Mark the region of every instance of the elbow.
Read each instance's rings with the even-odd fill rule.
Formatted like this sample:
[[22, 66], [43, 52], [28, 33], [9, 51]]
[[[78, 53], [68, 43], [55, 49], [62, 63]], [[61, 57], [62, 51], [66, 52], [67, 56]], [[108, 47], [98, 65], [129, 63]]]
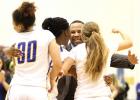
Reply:
[[57, 65], [57, 69], [60, 70], [62, 69], [62, 63]]
[[62, 70], [64, 75], [68, 74], [68, 70], [64, 68]]
[[127, 47], [127, 48], [131, 48], [133, 45], [133, 43], [131, 39], [129, 39], [126, 41]]
[[53, 67], [56, 71], [60, 72], [62, 68], [62, 63], [57, 64], [59, 63], [55, 64], [54, 63]]
[[131, 41], [129, 44], [129, 48], [133, 46], [133, 43]]
[[133, 42], [131, 38], [126, 38], [128, 39], [125, 39], [124, 43], [125, 43], [127, 48], [131, 48], [133, 46]]
[[133, 45], [133, 43], [131, 43], [131, 48]]

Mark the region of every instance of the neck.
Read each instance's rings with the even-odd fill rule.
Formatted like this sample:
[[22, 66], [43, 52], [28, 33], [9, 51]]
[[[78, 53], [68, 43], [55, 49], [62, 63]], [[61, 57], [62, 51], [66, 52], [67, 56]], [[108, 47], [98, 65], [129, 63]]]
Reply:
[[25, 32], [29, 32], [33, 31], [33, 27], [29, 27], [28, 29], [23, 29], [19, 30], [20, 33]]
[[62, 45], [66, 46], [68, 44], [65, 42], [65, 38], [64, 38], [58, 37], [60, 38], [56, 38], [56, 42], [60, 45]]

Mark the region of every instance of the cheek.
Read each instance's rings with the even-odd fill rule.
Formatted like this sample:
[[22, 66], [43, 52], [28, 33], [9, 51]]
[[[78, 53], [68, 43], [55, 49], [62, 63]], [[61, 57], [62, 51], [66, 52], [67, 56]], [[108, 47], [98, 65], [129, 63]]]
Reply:
[[70, 34], [71, 37], [75, 36], [73, 35], [75, 34]]
[[71, 33], [70, 38], [73, 39], [74, 37], [73, 33], [72, 35]]

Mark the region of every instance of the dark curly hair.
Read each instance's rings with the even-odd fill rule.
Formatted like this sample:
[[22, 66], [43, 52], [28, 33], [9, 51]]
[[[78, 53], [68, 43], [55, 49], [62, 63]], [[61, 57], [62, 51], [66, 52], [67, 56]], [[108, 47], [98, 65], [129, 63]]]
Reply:
[[42, 24], [42, 28], [45, 30], [49, 30], [50, 31], [54, 34], [56, 38], [60, 36], [63, 32], [64, 31], [69, 29], [69, 24], [66, 19], [60, 17], [57, 17], [53, 18], [46, 18]]
[[22, 31], [26, 31], [29, 27], [33, 26], [35, 21], [35, 16], [36, 6], [35, 8], [34, 3], [24, 2], [23, 2], [21, 6], [13, 12], [12, 16], [13, 18], [13, 20], [16, 25], [21, 24], [25, 27], [24, 28]]

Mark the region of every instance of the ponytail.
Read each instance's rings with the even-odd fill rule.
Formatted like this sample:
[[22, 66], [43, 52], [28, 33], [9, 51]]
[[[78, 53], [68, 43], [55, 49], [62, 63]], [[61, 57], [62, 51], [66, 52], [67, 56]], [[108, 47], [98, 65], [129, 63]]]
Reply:
[[[108, 50], [101, 35], [100, 35], [99, 31], [95, 31], [95, 30], [94, 28], [92, 32], [90, 32], [88, 31], [88, 27], [84, 28], [82, 29], [84, 29], [83, 32], [85, 39], [87, 51], [88, 55], [87, 53], [87, 59], [85, 65], [85, 71], [89, 76], [92, 79], [90, 80], [96, 81], [100, 76], [103, 70], [104, 66], [106, 63], [108, 55]], [[93, 29], [91, 28], [93, 25], [97, 25], [95, 23], [91, 24], [93, 23], [90, 23], [90, 29]], [[89, 24], [88, 23], [86, 24], [85, 25], [85, 26]], [[86, 29], [86, 33], [85, 31]]]

